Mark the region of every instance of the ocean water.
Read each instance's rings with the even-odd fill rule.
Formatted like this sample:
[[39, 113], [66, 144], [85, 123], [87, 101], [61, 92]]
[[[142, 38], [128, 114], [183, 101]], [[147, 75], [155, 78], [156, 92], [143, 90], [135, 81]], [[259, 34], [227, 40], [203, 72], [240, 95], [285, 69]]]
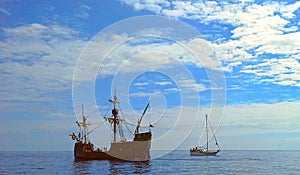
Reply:
[[74, 161], [72, 152], [0, 152], [0, 175], [11, 174], [56, 174], [69, 175], [98, 174], [110, 174], [114, 175], [123, 174], [184, 174], [238, 174], [262, 174], [266, 175], [283, 174], [300, 174], [300, 151], [221, 151], [216, 157], [193, 157], [189, 155], [189, 151], [178, 151], [174, 151], [162, 157], [146, 162], [129, 162], [107, 161]]

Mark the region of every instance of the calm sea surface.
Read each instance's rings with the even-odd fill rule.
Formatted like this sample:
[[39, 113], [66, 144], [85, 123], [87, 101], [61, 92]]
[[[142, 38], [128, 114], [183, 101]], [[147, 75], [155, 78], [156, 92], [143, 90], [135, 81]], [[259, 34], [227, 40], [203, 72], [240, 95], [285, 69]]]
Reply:
[[73, 152], [0, 152], [0, 174], [53, 174], [61, 174], [65, 175], [74, 174], [127, 174], [201, 174], [265, 174], [300, 174], [300, 151], [221, 151], [217, 157], [190, 157], [188, 151], [174, 151], [162, 157], [145, 163], [124, 162], [106, 161], [74, 161], [73, 156]]

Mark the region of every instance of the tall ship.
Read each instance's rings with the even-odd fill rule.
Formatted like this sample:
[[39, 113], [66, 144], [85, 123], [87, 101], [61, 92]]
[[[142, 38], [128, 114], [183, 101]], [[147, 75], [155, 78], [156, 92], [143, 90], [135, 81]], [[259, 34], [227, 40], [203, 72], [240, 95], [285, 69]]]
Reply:
[[215, 143], [218, 149], [216, 150], [209, 150], [209, 146], [208, 131], [208, 124], [210, 124], [208, 120], [208, 116], [206, 114], [205, 118], [206, 118], [205, 122], [206, 132], [206, 145], [201, 147], [197, 146], [195, 146], [191, 148], [190, 149], [190, 155], [193, 156], [216, 156], [219, 151], [220, 153], [220, 148], [217, 141], [216, 137], [211, 126], [212, 125], [209, 125], [215, 141]]
[[[74, 151], [74, 156], [75, 160], [111, 160], [134, 161], [149, 161], [151, 158], [150, 153], [152, 134], [150, 128], [152, 125], [149, 126], [149, 131], [145, 132], [140, 132], [141, 122], [149, 106], [149, 101], [143, 112], [142, 116], [138, 119], [132, 141], [128, 141], [124, 138], [124, 134], [117, 129], [120, 128], [125, 119], [119, 117], [119, 109], [117, 109], [118, 100], [115, 92], [114, 98], [108, 101], [113, 104], [113, 108], [111, 112], [112, 113], [111, 117], [104, 117], [105, 121], [110, 123], [113, 127], [113, 139], [110, 145], [109, 149], [105, 148], [103, 149], [95, 148], [94, 144], [89, 141], [88, 136], [88, 128], [90, 124], [87, 122], [87, 118], [82, 111], [82, 121], [75, 121], [80, 128], [81, 132], [79, 132], [78, 136], [73, 133], [70, 135], [73, 140], [75, 140]], [[122, 139], [117, 139], [117, 134], [121, 134]], [[82, 109], [83, 112], [83, 106]]]

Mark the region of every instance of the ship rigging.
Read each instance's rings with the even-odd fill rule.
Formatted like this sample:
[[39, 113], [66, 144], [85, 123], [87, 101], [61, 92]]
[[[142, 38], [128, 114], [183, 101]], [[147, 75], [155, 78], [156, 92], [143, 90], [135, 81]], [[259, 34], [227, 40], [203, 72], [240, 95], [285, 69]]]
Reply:
[[[73, 140], [77, 140], [74, 147], [74, 155], [75, 159], [94, 160], [94, 159], [101, 160], [115, 160], [138, 161], [145, 161], [150, 160], [150, 153], [152, 133], [150, 129], [151, 125], [149, 127], [149, 131], [145, 132], [140, 132], [141, 124], [143, 118], [146, 112], [149, 107], [150, 101], [146, 106], [141, 117], [138, 119], [134, 134], [133, 140], [129, 141], [125, 138], [122, 127], [122, 123], [126, 123], [125, 119], [119, 117], [119, 110], [116, 105], [119, 104], [117, 97], [115, 92], [114, 98], [108, 101], [113, 104], [112, 115], [111, 117], [104, 117], [104, 120], [111, 124], [113, 127], [113, 139], [109, 149], [99, 150], [101, 149], [95, 149], [93, 144], [89, 141], [88, 135], [92, 132], [96, 130], [101, 124], [89, 132], [88, 129], [91, 124], [87, 120], [87, 116], [84, 115], [84, 109], [82, 104], [82, 121], [76, 121], [76, 123], [80, 128], [81, 132], [79, 133], [77, 137], [74, 133], [70, 134]], [[117, 139], [117, 129], [119, 132], [120, 140]]]

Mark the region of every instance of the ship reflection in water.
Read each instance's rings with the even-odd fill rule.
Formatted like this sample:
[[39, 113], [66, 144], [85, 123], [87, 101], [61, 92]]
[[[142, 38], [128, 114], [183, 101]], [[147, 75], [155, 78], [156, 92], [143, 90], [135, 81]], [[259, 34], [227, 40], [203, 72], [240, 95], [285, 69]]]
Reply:
[[[110, 164], [110, 168], [109, 170], [111, 174], [139, 174], [150, 173], [151, 171], [151, 163], [150, 161], [142, 162], [125, 162], [127, 163], [122, 162], [110, 161], [109, 164]], [[125, 171], [127, 170], [128, 172]]]
[[120, 161], [96, 160], [90, 161], [74, 160], [73, 165], [73, 170], [72, 174], [76, 175], [81, 174], [93, 174], [97, 172], [101, 174], [145, 174], [151, 173], [152, 169], [151, 163], [150, 161], [138, 162]]

